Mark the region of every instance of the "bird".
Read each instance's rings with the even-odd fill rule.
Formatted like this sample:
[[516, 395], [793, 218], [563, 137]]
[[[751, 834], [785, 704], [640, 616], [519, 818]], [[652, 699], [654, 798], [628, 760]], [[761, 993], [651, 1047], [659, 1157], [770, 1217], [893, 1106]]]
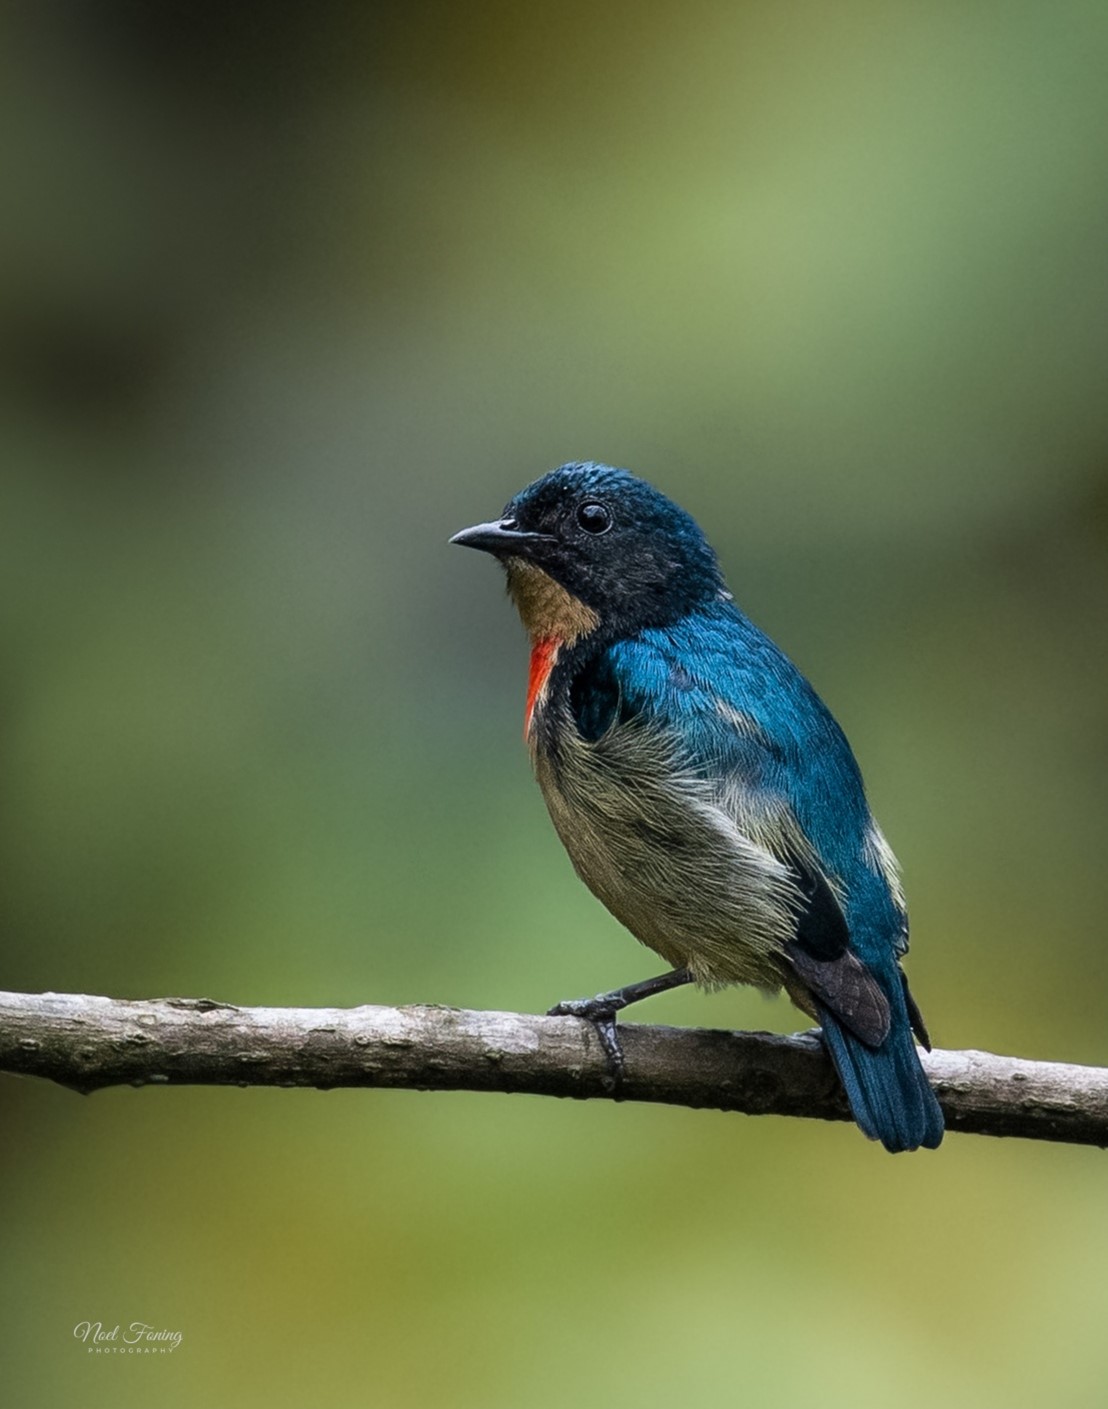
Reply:
[[736, 605], [714, 552], [695, 519], [659, 490], [625, 469], [583, 460], [550, 470], [511, 498], [498, 518], [460, 531], [449, 542], [490, 553], [506, 570], [508, 591], [531, 641], [524, 735], [550, 818], [581, 880], [631, 934], [672, 966], [662, 975], [549, 1010], [593, 1022], [617, 1080], [623, 1067], [615, 1015], [634, 1002], [690, 982], [709, 990], [740, 983], [780, 992], [816, 1021], [856, 1124], [891, 1153], [939, 1146], [944, 1115], [922, 1067], [913, 1035], [930, 1051], [930, 1039], [900, 963], [908, 948], [908, 920], [898, 863], [868, 805], [859, 766], [842, 730], [800, 670]]

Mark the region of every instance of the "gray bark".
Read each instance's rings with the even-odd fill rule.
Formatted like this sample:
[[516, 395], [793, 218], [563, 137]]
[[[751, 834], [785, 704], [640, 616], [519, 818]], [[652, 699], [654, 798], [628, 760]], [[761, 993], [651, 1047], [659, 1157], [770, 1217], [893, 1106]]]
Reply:
[[[205, 999], [117, 1000], [99, 996], [0, 993], [0, 1071], [47, 1078], [84, 1094], [110, 1085], [187, 1084], [302, 1087], [376, 1087], [513, 1092], [580, 1098], [610, 1097], [758, 1114], [850, 1119], [837, 1079], [817, 1037], [620, 1024], [627, 1067], [619, 1090], [613, 1092], [601, 1046], [593, 1027], [579, 1019], [425, 1006], [316, 1009], [238, 1007]], [[937, 1051], [922, 1059], [953, 1131], [1108, 1146], [1108, 1069], [1032, 1061], [973, 1051]]]

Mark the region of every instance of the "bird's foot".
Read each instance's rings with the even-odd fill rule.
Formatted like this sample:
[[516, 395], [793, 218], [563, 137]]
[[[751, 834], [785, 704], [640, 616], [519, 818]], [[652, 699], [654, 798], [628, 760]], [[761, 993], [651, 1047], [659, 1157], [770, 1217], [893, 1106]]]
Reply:
[[595, 1027], [607, 1057], [607, 1075], [604, 1079], [605, 1088], [612, 1093], [618, 1089], [624, 1075], [624, 1058], [617, 1031], [616, 1014], [631, 1004], [693, 981], [688, 969], [677, 969], [662, 975], [635, 983], [589, 998], [565, 1001], [548, 1010], [548, 1016], [574, 1016], [589, 1022]]
[[571, 1016], [585, 1020], [594, 1026], [605, 1052], [607, 1061], [607, 1073], [604, 1079], [605, 1088], [613, 1091], [619, 1088], [624, 1072], [624, 1057], [617, 1030], [616, 1014], [618, 1010], [611, 1002], [607, 994], [596, 998], [569, 1000], [559, 1003], [548, 1010], [547, 1016]]

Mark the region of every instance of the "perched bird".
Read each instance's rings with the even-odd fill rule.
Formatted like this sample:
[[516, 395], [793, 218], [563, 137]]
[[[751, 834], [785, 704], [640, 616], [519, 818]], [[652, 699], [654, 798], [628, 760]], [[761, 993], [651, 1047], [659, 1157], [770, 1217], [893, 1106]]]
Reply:
[[907, 916], [895, 858], [871, 814], [853, 752], [826, 706], [788, 658], [736, 608], [713, 551], [695, 521], [662, 493], [629, 472], [594, 463], [570, 463], [548, 473], [511, 499], [499, 519], [464, 530], [450, 541], [492, 553], [506, 568], [509, 591], [532, 641], [524, 734], [554, 826], [585, 884], [632, 933], [674, 967], [658, 978], [552, 1009], [596, 1022], [613, 1064], [621, 1061], [614, 1015], [629, 1003], [690, 981], [706, 987], [743, 983], [786, 993], [816, 1019], [859, 1128], [893, 1152], [940, 1145], [943, 1115], [922, 1069], [912, 1033], [929, 1049], [927, 1033], [898, 962], [908, 945]]

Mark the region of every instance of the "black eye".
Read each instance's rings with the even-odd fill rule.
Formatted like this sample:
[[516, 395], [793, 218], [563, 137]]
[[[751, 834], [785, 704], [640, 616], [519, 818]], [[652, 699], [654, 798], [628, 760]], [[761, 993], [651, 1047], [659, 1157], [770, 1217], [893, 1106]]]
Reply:
[[612, 515], [604, 504], [593, 501], [589, 501], [579, 506], [576, 513], [577, 522], [580, 527], [591, 534], [602, 534], [612, 527]]

